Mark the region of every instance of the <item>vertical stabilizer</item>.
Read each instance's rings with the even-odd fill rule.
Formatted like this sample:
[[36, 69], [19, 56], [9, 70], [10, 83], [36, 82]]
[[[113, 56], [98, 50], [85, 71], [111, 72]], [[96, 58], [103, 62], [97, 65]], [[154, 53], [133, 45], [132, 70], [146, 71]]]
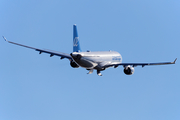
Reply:
[[74, 26], [73, 24], [73, 52], [81, 52], [79, 40], [77, 29], [76, 23]]

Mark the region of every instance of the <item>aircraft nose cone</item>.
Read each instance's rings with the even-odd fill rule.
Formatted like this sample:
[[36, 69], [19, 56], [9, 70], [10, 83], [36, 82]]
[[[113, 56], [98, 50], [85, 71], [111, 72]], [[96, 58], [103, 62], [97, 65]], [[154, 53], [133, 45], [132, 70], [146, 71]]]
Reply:
[[82, 55], [78, 54], [77, 54], [76, 58], [79, 59], [81, 59]]
[[81, 54], [73, 53], [69, 54], [74, 58], [80, 60], [82, 56]]
[[72, 57], [76, 57], [77, 55], [77, 53], [72, 53], [70, 54]]

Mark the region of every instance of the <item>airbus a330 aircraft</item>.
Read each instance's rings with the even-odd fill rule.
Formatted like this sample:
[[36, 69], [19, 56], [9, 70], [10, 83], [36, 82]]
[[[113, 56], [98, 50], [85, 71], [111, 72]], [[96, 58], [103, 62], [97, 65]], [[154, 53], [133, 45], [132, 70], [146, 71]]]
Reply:
[[93, 72], [93, 70], [97, 70], [97, 75], [102, 76], [101, 72], [99, 71], [102, 71], [110, 67], [112, 67], [116, 68], [119, 66], [123, 66], [124, 68], [124, 73], [127, 75], [132, 75], [134, 72], [134, 67], [138, 66], [142, 66], [143, 67], [147, 65], [162, 65], [171, 64], [175, 64], [177, 58], [173, 61], [175, 62], [169, 62], [151, 63], [122, 63], [122, 56], [117, 52], [113, 51], [109, 51], [91, 52], [92, 51], [83, 52], [81, 51], [80, 46], [78, 34], [76, 25], [73, 25], [73, 52], [70, 54], [59, 52], [48, 50], [40, 49], [28, 46], [13, 42], [9, 41], [3, 36], [4, 40], [10, 43], [21, 46], [39, 51], [39, 54], [43, 53], [47, 53], [50, 54], [50, 57], [55, 56], [53, 55], [61, 57], [61, 59], [65, 59], [63, 58], [69, 59], [71, 67], [75, 68], [82, 67], [88, 70], [89, 71], [88, 74], [94, 73]]

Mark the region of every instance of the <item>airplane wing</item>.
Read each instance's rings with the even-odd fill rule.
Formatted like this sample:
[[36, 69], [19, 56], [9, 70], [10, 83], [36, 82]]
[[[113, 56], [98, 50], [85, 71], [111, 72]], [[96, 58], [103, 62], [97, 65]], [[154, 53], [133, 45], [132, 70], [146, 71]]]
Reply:
[[59, 56], [62, 58], [60, 59], [66, 58], [70, 60], [71, 62], [72, 58], [70, 55], [71, 54], [68, 54], [60, 52], [49, 50], [44, 49], [40, 49], [28, 46], [13, 42], [9, 41], [3, 36], [4, 40], [10, 43], [24, 47], [36, 50], [37, 52], [38, 50], [40, 55], [42, 53], [46, 53], [50, 54], [50, 58], [51, 57], [55, 55], [55, 56]]
[[115, 68], [121, 65], [124, 67], [129, 65], [134, 67], [139, 66], [143, 66], [141, 67], [152, 65], [164, 65], [171, 64], [175, 64], [175, 63], [177, 59], [177, 58], [172, 62], [166, 62], [152, 63], [125, 63], [115, 64], [103, 66], [106, 68], [109, 67], [115, 67]]

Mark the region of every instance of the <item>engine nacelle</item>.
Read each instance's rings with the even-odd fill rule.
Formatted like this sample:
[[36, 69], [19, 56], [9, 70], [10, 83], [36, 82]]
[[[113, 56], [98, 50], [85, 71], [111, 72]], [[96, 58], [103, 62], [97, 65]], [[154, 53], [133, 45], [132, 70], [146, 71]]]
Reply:
[[134, 72], [134, 67], [130, 66], [126, 66], [125, 68], [124, 66], [124, 73], [127, 75], [132, 75]]
[[70, 62], [71, 67], [75, 68], [79, 68], [79, 66], [73, 61]]

